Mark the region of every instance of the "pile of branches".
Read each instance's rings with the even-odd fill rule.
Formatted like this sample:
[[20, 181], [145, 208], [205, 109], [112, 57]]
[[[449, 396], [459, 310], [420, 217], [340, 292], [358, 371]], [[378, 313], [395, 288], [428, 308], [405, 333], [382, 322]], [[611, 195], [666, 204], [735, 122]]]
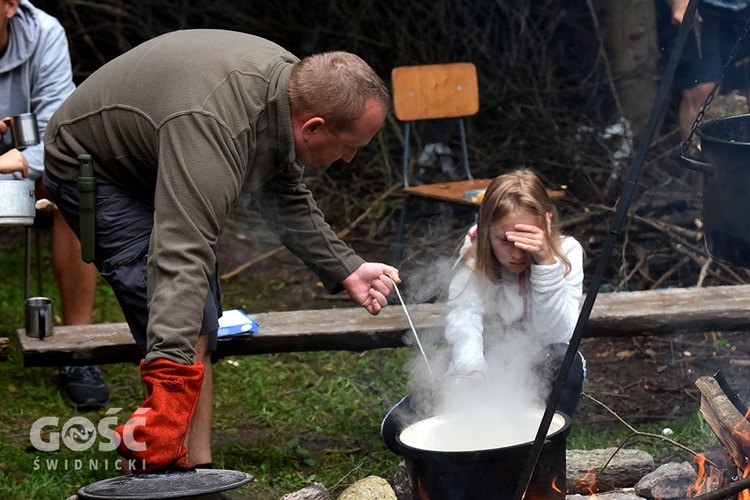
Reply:
[[[537, 170], [552, 188], [565, 189], [566, 195], [559, 207], [564, 230], [585, 244], [590, 272], [595, 265], [638, 140], [617, 131], [622, 122], [590, 3], [567, 0], [438, 0], [427, 2], [333, 1], [317, 3], [313, 10], [305, 1], [256, 2], [248, 0], [147, 0], [142, 2], [69, 0], [38, 0], [35, 4], [59, 18], [68, 31], [76, 79], [80, 82], [104, 63], [148, 39], [177, 29], [218, 28], [252, 33], [273, 40], [299, 56], [329, 50], [352, 50], [369, 62], [390, 86], [390, 72], [395, 66], [470, 61], [478, 67], [481, 111], [469, 121], [468, 132], [473, 173], [479, 177], [492, 177], [513, 168], [527, 165]], [[679, 137], [669, 131], [669, 116], [659, 137], [651, 146], [629, 221], [605, 279], [611, 289], [641, 289], [665, 286], [692, 286], [745, 282], [746, 273], [711, 263], [703, 248], [700, 226], [700, 185], [679, 171], [675, 163]], [[350, 239], [380, 243], [380, 250], [393, 244], [402, 200], [398, 194], [382, 197], [401, 183], [402, 125], [391, 114], [375, 140], [349, 165], [338, 164], [308, 172], [307, 182], [324, 212], [337, 215], [334, 225], [337, 231], [357, 223]], [[459, 233], [447, 232], [440, 242], [424, 240], [416, 230], [407, 233], [407, 244], [448, 255], [455, 247]], [[438, 138], [458, 153], [457, 138], [419, 125], [415, 129], [415, 158], [423, 145]], [[248, 202], [240, 203], [233, 215], [235, 222], [254, 221]], [[435, 181], [442, 173], [427, 171], [425, 181]], [[642, 75], [657, 83], [660, 75]]]

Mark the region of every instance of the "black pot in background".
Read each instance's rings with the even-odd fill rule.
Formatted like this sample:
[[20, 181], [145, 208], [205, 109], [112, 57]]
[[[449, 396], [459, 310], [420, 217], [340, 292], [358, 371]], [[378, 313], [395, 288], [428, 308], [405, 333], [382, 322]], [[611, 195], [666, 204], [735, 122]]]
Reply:
[[706, 250], [714, 260], [731, 265], [750, 267], [750, 194], [750, 113], [714, 119], [701, 125], [696, 129], [696, 134], [701, 140], [701, 158], [681, 157], [681, 165], [704, 173], [703, 200], [703, 225]]
[[[417, 415], [410, 403], [410, 396], [406, 396], [389, 411], [382, 423], [381, 434], [386, 446], [395, 453], [403, 456], [415, 500], [452, 500], [507, 499], [513, 498], [532, 446], [531, 442], [508, 447], [485, 450], [454, 452], [446, 452], [416, 449], [405, 445], [399, 439], [401, 432], [410, 425], [426, 417]], [[525, 498], [530, 500], [549, 499], [566, 499], [566, 439], [570, 430], [570, 420], [565, 414], [558, 412], [565, 420], [565, 424], [545, 441], [538, 463], [529, 485]]]

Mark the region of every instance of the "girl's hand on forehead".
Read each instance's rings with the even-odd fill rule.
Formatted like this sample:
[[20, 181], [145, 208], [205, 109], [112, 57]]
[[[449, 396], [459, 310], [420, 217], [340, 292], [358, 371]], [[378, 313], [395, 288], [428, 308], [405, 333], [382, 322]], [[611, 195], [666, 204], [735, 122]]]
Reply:
[[[530, 253], [537, 265], [550, 265], [555, 263], [554, 255], [545, 235], [545, 231], [540, 226], [525, 224], [516, 224], [514, 227], [515, 231], [507, 231], [506, 236], [507, 240], [513, 243], [515, 247]], [[549, 232], [551, 226], [551, 214], [547, 213], [545, 217]]]

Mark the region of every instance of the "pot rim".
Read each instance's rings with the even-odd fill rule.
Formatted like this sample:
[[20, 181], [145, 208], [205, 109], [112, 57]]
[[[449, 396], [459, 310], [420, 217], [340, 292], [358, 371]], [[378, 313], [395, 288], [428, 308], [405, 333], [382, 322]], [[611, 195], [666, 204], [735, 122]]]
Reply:
[[[713, 126], [719, 126], [719, 124], [726, 124], [727, 122], [747, 120], [748, 122], [747, 126], [750, 128], [750, 113], [744, 113], [746, 114], [731, 115], [712, 119], [698, 126], [696, 130], [696, 135], [702, 140], [706, 140], [717, 143], [737, 145], [750, 145], [750, 140], [746, 141], [739, 141], [730, 139], [715, 137], [715, 135], [709, 133], [706, 128], [710, 129]], [[731, 126], [728, 124], [724, 126]]]
[[[381, 424], [381, 434], [388, 448], [395, 453], [409, 458], [430, 460], [441, 459], [448, 459], [452, 461], [470, 461], [495, 460], [498, 453], [520, 450], [532, 447], [534, 440], [507, 446], [473, 450], [447, 451], [433, 450], [413, 447], [402, 442], [400, 436], [405, 429], [414, 423], [433, 417], [434, 415], [422, 418], [398, 428], [394, 436], [387, 440], [384, 434], [387, 421], [391, 418], [398, 418], [393, 411], [403, 404], [408, 405], [410, 396], [406, 395], [395, 405], [391, 408]], [[560, 428], [546, 436], [545, 443], [559, 439], [559, 436], [566, 437], [570, 430], [571, 418], [563, 412], [559, 410], [555, 413], [563, 418], [563, 422]], [[389, 440], [393, 446], [388, 445]]]

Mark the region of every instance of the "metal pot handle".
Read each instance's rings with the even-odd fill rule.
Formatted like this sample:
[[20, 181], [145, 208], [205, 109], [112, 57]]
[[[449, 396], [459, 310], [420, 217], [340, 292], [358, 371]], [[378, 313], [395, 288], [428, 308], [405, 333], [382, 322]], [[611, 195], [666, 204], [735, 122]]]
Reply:
[[713, 168], [712, 164], [704, 162], [700, 159], [691, 157], [685, 154], [680, 154], [678, 157], [678, 163], [682, 166], [689, 169], [701, 172], [707, 174], [713, 174]]

